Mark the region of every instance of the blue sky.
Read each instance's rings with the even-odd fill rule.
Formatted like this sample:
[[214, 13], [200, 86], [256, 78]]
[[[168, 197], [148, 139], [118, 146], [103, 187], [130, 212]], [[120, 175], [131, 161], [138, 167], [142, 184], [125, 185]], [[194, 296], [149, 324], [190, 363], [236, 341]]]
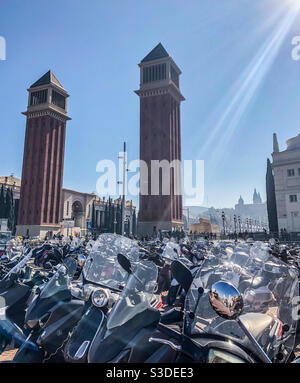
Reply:
[[182, 159], [203, 159], [205, 163], [205, 206], [232, 207], [241, 193], [246, 203], [250, 201], [255, 186], [265, 199], [265, 180], [266, 160], [272, 150], [272, 133], [277, 131], [280, 148], [284, 148], [287, 139], [300, 133], [299, 120], [300, 92], [300, 61], [293, 61], [291, 56], [293, 36], [300, 35], [300, 14], [294, 7], [300, 0], [166, 0], [162, 1], [130, 0], [91, 0], [11, 1], [0, 0], [0, 35], [5, 37], [7, 45], [7, 61], [0, 61], [0, 111], [1, 147], [0, 174], [21, 176], [25, 120], [21, 112], [27, 109], [27, 88], [50, 68], [70, 94], [68, 111], [72, 121], [68, 122], [64, 174], [64, 187], [87, 192], [95, 191], [97, 178], [96, 165], [100, 159], [117, 159], [123, 140], [127, 141], [129, 160], [139, 158], [139, 100], [134, 90], [139, 88], [139, 69], [137, 64], [160, 41], [182, 70], [181, 89], [186, 101], [181, 104]]

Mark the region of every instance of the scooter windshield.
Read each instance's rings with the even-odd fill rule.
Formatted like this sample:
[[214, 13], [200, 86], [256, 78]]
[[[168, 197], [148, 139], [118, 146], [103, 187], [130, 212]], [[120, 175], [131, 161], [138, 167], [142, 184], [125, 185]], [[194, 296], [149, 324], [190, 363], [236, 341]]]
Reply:
[[12, 274], [16, 274], [28, 263], [32, 256], [32, 251], [30, 251], [29, 254], [22, 258], [21, 261], [10, 270], [9, 271], [5, 276], [4, 278], [6, 278], [10, 275]]
[[47, 283], [43, 289], [40, 295], [40, 299], [46, 299], [60, 291], [66, 290], [70, 288], [71, 282], [77, 268], [77, 263], [75, 259], [70, 257], [65, 259], [64, 263], [60, 265], [60, 266], [56, 272], [52, 277]]
[[[254, 332], [254, 336], [267, 353], [276, 350], [276, 343], [280, 345], [283, 325], [289, 325], [288, 338], [284, 343], [285, 353], [291, 353], [294, 346], [297, 320], [293, 314], [294, 299], [298, 294], [298, 272], [293, 268], [271, 255], [267, 246], [263, 244], [254, 244], [253, 246], [247, 245], [247, 247], [237, 245], [230, 257], [210, 256], [202, 265], [196, 275], [186, 298], [185, 305], [186, 312], [192, 312], [196, 315], [185, 315], [185, 332], [190, 335], [198, 336], [202, 333], [223, 335], [236, 341], [247, 343], [246, 337], [236, 322], [224, 319], [218, 316], [212, 308], [209, 301], [209, 295], [212, 285], [216, 282], [221, 280], [233, 284], [243, 296], [244, 306], [243, 312], [240, 318], [249, 330]], [[203, 294], [199, 296], [198, 287], [204, 288]]]
[[172, 241], [168, 241], [170, 242], [167, 242], [162, 254], [162, 258], [163, 258], [167, 261], [171, 262], [179, 258], [181, 251], [180, 246], [176, 243]]
[[107, 324], [107, 328], [110, 329], [123, 325], [131, 319], [151, 306], [151, 302], [156, 284], [158, 272], [155, 264], [149, 261], [140, 261], [134, 271], [129, 277], [126, 285], [118, 301], [113, 308], [110, 314]]
[[119, 265], [117, 258], [118, 253], [125, 255], [133, 263], [137, 261], [139, 257], [139, 249], [136, 241], [130, 239], [119, 235], [109, 234], [102, 234], [95, 242], [88, 256], [83, 269], [83, 277], [89, 282], [99, 284], [114, 289], [120, 290], [124, 287], [129, 274]]

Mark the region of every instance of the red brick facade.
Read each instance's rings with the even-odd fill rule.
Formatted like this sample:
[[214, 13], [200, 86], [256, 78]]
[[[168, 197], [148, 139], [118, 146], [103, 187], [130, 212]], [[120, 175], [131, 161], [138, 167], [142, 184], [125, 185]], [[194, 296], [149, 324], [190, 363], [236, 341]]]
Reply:
[[[170, 195], [162, 195], [161, 186], [160, 181], [160, 195], [151, 195], [151, 160], [166, 160], [170, 162], [174, 160], [181, 160], [180, 121], [180, 105], [168, 92], [167, 94], [148, 97], [141, 97], [140, 102], [140, 159], [146, 162], [148, 167], [148, 195], [140, 195], [140, 201], [139, 220], [143, 222], [164, 221], [177, 221], [182, 222], [182, 195], [174, 195], [174, 175], [181, 178], [180, 170], [176, 175], [171, 169], [171, 176]], [[143, 174], [141, 169], [141, 179]]]
[[50, 232], [56, 232], [60, 231], [64, 156], [66, 132], [66, 121], [71, 119], [67, 115], [67, 109], [66, 102], [68, 95], [66, 91], [51, 71], [49, 71], [28, 89], [29, 93], [27, 111], [23, 113], [26, 117], [26, 132], [25, 137], [19, 211], [17, 230], [17, 235], [43, 236]]
[[60, 208], [62, 193], [63, 171], [65, 142], [66, 126], [66, 122], [49, 115], [27, 118], [23, 163], [22, 178], [18, 225], [28, 225], [59, 224], [60, 220]]

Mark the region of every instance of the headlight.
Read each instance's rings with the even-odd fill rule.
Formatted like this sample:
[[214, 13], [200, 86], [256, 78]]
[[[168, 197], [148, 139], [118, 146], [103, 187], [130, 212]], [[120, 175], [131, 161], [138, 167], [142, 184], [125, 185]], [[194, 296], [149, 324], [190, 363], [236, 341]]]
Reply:
[[78, 254], [77, 261], [78, 265], [81, 267], [83, 267], [86, 261], [86, 257], [84, 255], [80, 254], [79, 256]]
[[215, 349], [210, 349], [209, 351], [207, 363], [246, 363], [244, 360], [230, 353], [223, 351]]
[[92, 295], [92, 303], [97, 307], [103, 307], [107, 305], [109, 301], [109, 293], [107, 290], [103, 289], [98, 289], [94, 291]]
[[29, 328], [33, 328], [38, 324], [38, 320], [28, 320], [26, 323]]

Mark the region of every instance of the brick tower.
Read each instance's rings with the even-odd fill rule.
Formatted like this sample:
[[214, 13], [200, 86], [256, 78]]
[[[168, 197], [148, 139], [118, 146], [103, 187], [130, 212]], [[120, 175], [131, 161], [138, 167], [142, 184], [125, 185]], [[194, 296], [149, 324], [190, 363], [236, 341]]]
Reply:
[[[171, 230], [183, 227], [182, 210], [181, 165], [175, 162], [175, 166], [168, 169], [168, 174], [161, 169], [153, 174], [153, 160], [162, 161], [170, 163], [175, 160], [181, 161], [180, 114], [180, 104], [184, 99], [180, 91], [179, 78], [181, 71], [160, 43], [140, 62], [140, 89], [136, 91], [140, 98], [140, 160], [147, 164], [147, 170], [141, 163], [140, 174], [139, 223], [139, 235], [152, 235], [154, 231], [163, 230]], [[159, 180], [158, 192], [153, 191], [154, 177]], [[166, 192], [165, 186], [170, 187], [170, 192]]]
[[60, 220], [64, 159], [66, 127], [66, 121], [71, 119], [67, 116], [67, 105], [66, 100], [68, 96], [66, 91], [50, 70], [28, 89], [29, 94], [27, 111], [23, 113], [27, 117], [23, 161], [19, 212], [17, 230], [17, 235], [44, 236], [49, 232], [54, 233], [60, 230]]

